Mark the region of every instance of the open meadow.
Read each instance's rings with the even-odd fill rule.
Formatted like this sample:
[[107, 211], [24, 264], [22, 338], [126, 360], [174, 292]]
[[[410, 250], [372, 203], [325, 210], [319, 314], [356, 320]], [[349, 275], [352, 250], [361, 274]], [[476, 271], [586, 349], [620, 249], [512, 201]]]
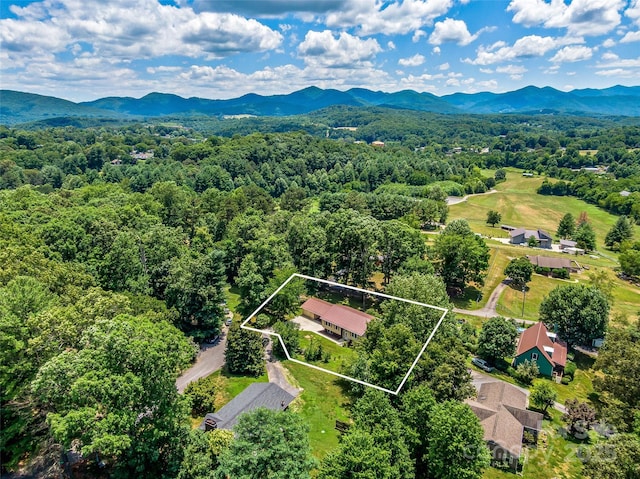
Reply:
[[[507, 181], [497, 185], [495, 193], [469, 197], [467, 201], [450, 206], [450, 219], [465, 218], [474, 231], [490, 237], [501, 238], [509, 237], [506, 231], [486, 225], [486, 215], [489, 210], [496, 210], [502, 214], [502, 224], [545, 229], [554, 236], [559, 221], [565, 213], [570, 212], [576, 217], [584, 210], [595, 230], [598, 250], [594, 257], [587, 255], [569, 257], [585, 268], [579, 273], [572, 273], [570, 280], [562, 280], [534, 274], [524, 298], [521, 290], [507, 287], [499, 297], [496, 309], [501, 315], [532, 320], [538, 320], [539, 306], [546, 295], [555, 287], [576, 282], [590, 283], [589, 273], [604, 270], [613, 284], [612, 292], [614, 301], [611, 308], [612, 318], [622, 314], [630, 320], [637, 320], [640, 310], [640, 289], [616, 276], [614, 270], [618, 265], [615, 253], [604, 248], [604, 237], [618, 218], [595, 206], [575, 198], [538, 195], [535, 191], [542, 181], [542, 177], [522, 177], [520, 171], [511, 170], [507, 175]], [[485, 284], [481, 286], [469, 286], [462, 297], [454, 300], [456, 307], [475, 311], [484, 307], [492, 292], [505, 277], [503, 272], [510, 259], [530, 254], [568, 258], [566, 254], [506, 244], [488, 239], [491, 256]], [[634, 226], [635, 238], [640, 238], [640, 227]]]

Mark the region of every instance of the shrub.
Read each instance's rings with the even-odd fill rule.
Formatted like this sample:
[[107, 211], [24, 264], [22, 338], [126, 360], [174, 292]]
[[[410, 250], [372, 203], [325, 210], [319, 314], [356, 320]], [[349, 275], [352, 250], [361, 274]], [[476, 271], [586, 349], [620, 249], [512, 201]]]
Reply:
[[551, 270], [552, 275], [557, 278], [564, 279], [568, 279], [569, 277], [569, 273], [566, 269], [562, 268], [555, 268]]
[[568, 376], [563, 376], [561, 380], [561, 382], [563, 385], [567, 385], [571, 382], [572, 378]]
[[207, 377], [201, 378], [187, 385], [184, 391], [184, 394], [191, 399], [191, 412], [192, 416], [202, 416], [215, 410], [214, 402], [215, 398], [215, 379], [212, 375]]
[[515, 378], [517, 377], [517, 373], [515, 369], [511, 366], [509, 366], [506, 371], [507, 374], [511, 377]]
[[574, 378], [575, 372], [577, 368], [576, 364], [570, 361], [569, 360], [566, 364], [564, 371], [564, 377], [570, 376], [572, 380]]
[[539, 373], [539, 369], [536, 362], [534, 361], [525, 360], [525, 361], [519, 364], [516, 369], [516, 378], [525, 384], [531, 384], [533, 380], [537, 377]]

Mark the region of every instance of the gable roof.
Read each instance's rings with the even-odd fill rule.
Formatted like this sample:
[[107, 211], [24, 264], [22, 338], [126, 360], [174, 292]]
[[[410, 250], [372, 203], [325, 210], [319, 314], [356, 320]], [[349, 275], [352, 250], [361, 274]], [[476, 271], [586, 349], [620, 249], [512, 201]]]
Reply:
[[277, 411], [285, 410], [295, 397], [274, 383], [252, 383], [237, 396], [215, 413], [207, 413], [199, 429], [205, 429], [205, 422], [214, 421], [218, 429], [232, 429], [241, 414], [254, 410], [261, 407]]
[[524, 331], [520, 336], [517, 347], [516, 356], [523, 354], [535, 347], [539, 350], [544, 357], [548, 360], [551, 365], [564, 367], [566, 364], [567, 348], [565, 343], [557, 339], [553, 342], [550, 337], [547, 329], [543, 322], [539, 322]]
[[374, 317], [351, 307], [339, 304], [333, 304], [317, 298], [310, 298], [302, 304], [302, 309], [310, 311], [317, 315], [323, 320], [360, 336], [364, 336], [368, 324]]
[[536, 266], [542, 267], [546, 267], [551, 269], [572, 268], [572, 263], [570, 259], [564, 258], [555, 257], [541, 256], [529, 255], [527, 257], [532, 264]]
[[518, 236], [524, 234], [525, 239], [529, 239], [532, 235], [537, 241], [546, 240], [552, 240], [551, 236], [545, 231], [540, 229], [534, 230], [530, 230], [523, 228], [517, 228], [509, 232], [510, 237]]
[[577, 244], [577, 242], [572, 240], [564, 239], [560, 239], [559, 243], [561, 247], [562, 246], [571, 247], [575, 247]]
[[527, 396], [523, 391], [507, 383], [497, 381], [481, 384], [476, 399], [469, 399], [465, 401], [479, 419], [484, 432], [484, 440], [498, 445], [517, 457], [521, 454], [523, 432], [525, 427], [532, 429], [541, 430], [543, 415], [535, 412], [526, 410]]

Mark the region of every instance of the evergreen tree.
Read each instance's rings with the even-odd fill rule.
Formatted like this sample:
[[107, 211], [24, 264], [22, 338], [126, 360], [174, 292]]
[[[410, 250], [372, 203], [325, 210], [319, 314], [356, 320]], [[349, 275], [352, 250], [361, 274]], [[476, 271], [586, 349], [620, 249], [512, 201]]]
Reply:
[[574, 236], [576, 226], [575, 225], [575, 219], [571, 213], [568, 213], [563, 216], [558, 226], [557, 232], [557, 236], [563, 239], [570, 238]]
[[226, 363], [229, 372], [236, 374], [244, 374], [257, 377], [261, 375], [264, 371], [264, 352], [260, 334], [256, 332], [240, 328], [240, 324], [236, 322], [229, 328], [225, 353]]
[[585, 221], [579, 225], [573, 237], [576, 242], [578, 247], [586, 250], [587, 251], [591, 251], [595, 250], [596, 246], [596, 238], [595, 233], [592, 227], [589, 222]]
[[633, 231], [631, 223], [626, 216], [621, 216], [605, 237], [605, 244], [609, 249], [617, 250], [623, 241], [631, 239], [633, 235]]

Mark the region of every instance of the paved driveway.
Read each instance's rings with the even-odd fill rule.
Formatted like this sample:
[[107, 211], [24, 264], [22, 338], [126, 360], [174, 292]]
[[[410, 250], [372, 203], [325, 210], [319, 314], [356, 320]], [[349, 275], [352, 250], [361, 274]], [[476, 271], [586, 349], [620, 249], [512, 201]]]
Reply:
[[314, 332], [331, 341], [337, 344], [342, 345], [344, 340], [328, 333], [324, 329], [321, 324], [308, 318], [301, 316], [297, 316], [290, 321], [292, 321], [300, 325], [300, 329], [303, 331], [307, 331]]
[[224, 325], [217, 344], [210, 344], [204, 343], [201, 348], [194, 365], [183, 373], [176, 381], [176, 386], [181, 394], [188, 384], [221, 369], [225, 362], [225, 351], [228, 327]]

